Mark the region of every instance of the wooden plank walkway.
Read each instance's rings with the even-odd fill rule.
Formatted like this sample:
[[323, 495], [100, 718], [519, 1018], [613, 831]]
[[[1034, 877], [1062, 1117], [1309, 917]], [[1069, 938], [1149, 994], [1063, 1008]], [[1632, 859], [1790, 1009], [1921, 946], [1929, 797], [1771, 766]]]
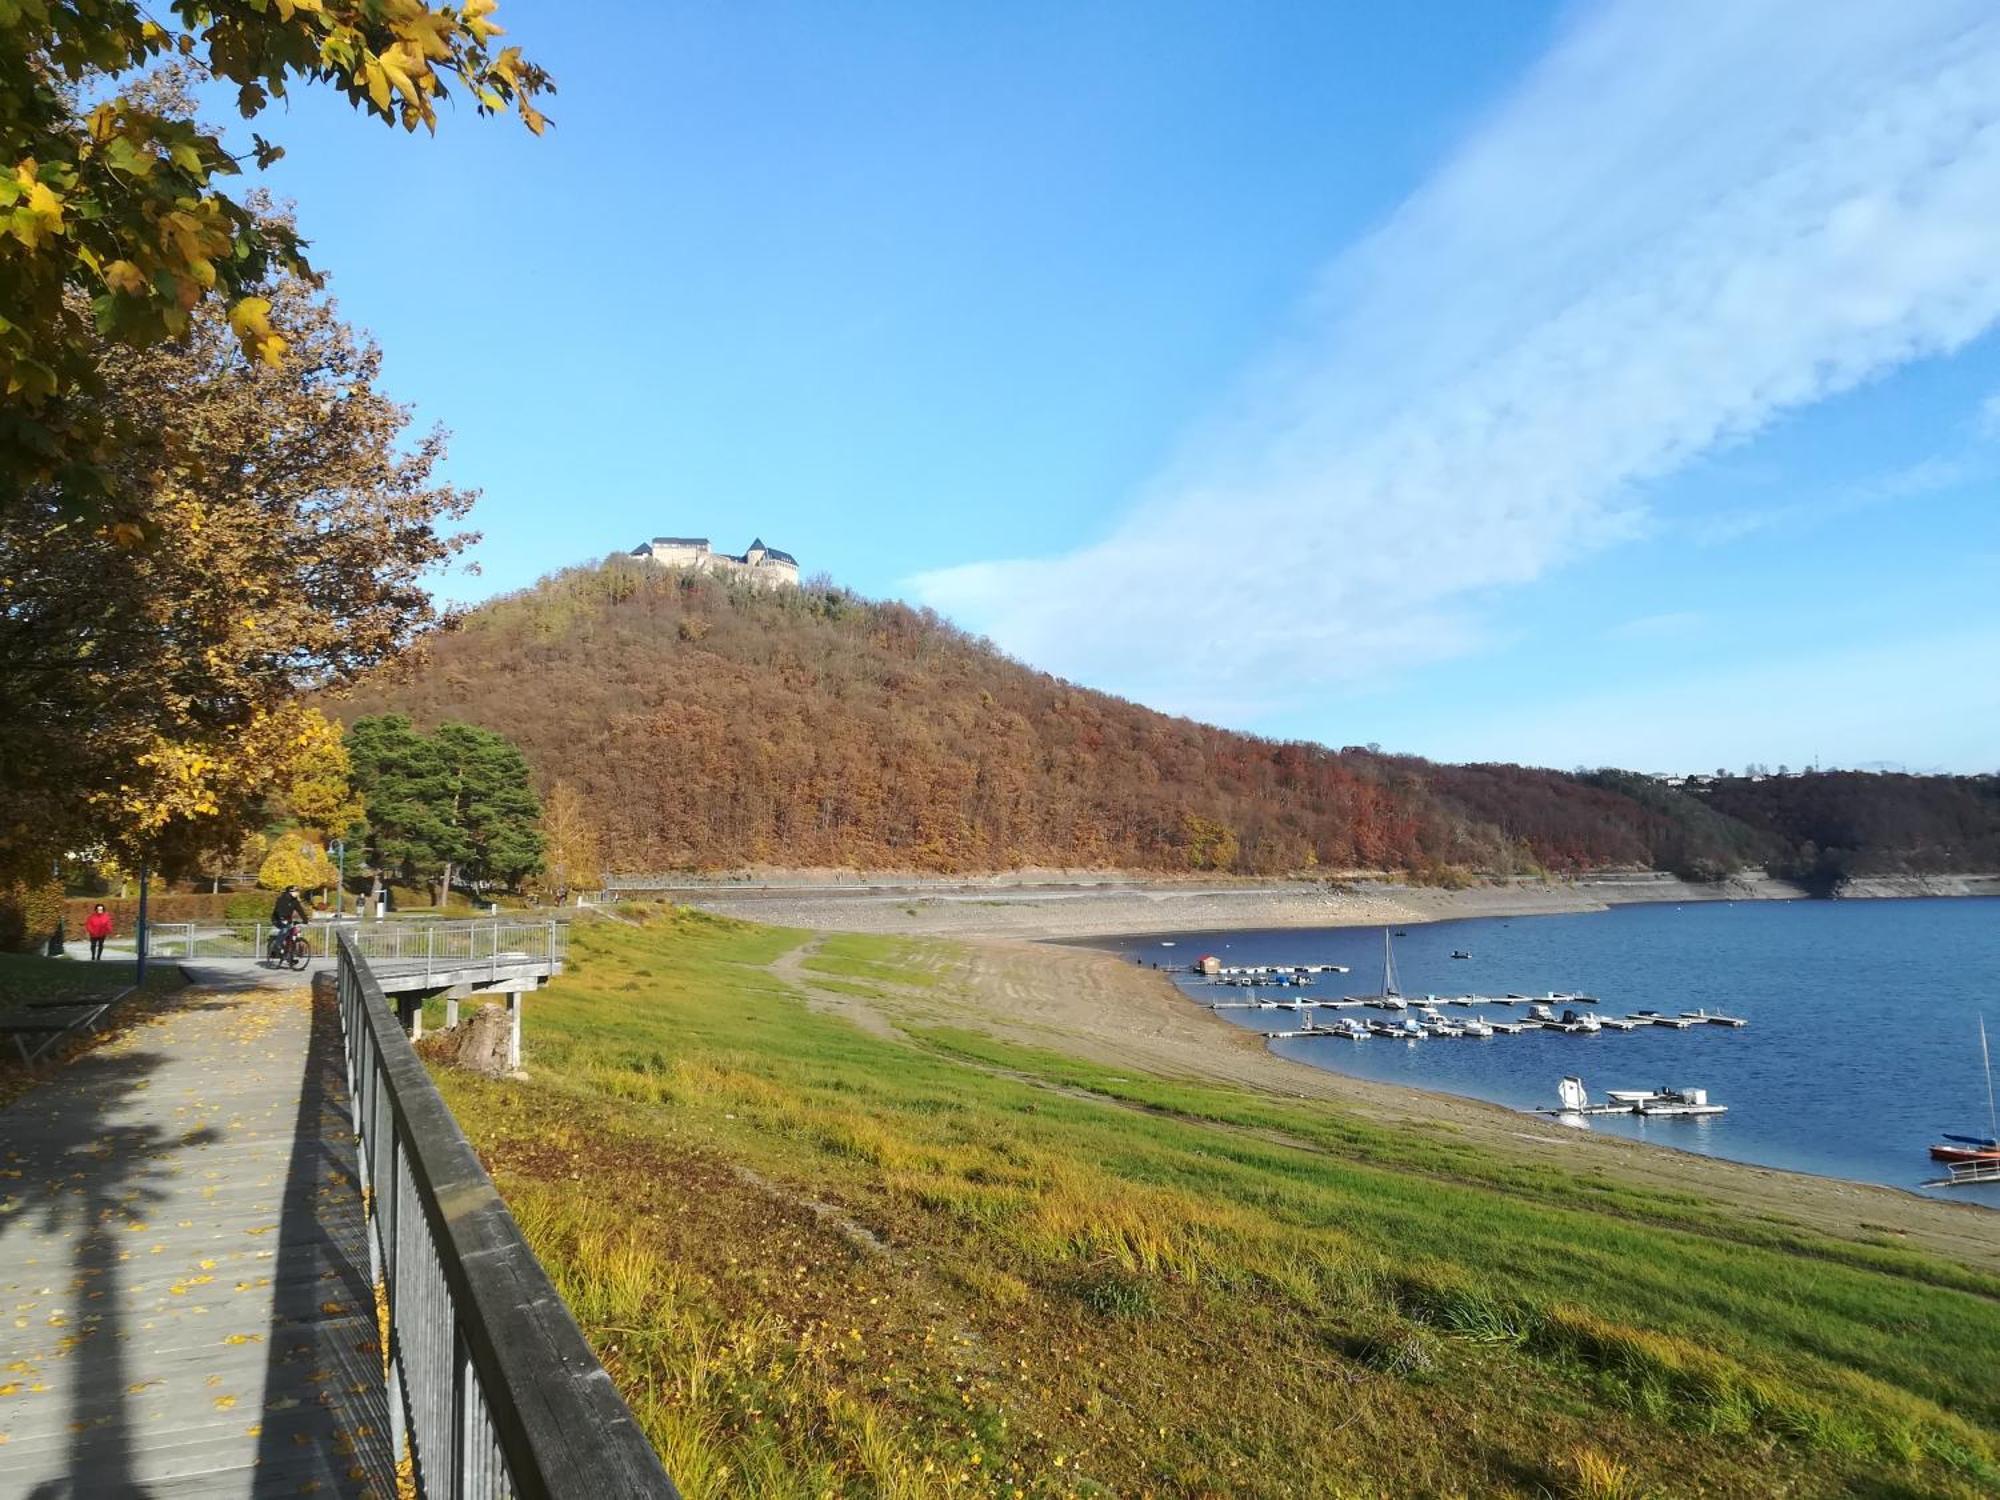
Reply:
[[0, 1115], [0, 1500], [207, 1500], [305, 1494], [392, 1500], [397, 1489], [335, 1006], [297, 987], [184, 993], [119, 1038], [69, 1064]]

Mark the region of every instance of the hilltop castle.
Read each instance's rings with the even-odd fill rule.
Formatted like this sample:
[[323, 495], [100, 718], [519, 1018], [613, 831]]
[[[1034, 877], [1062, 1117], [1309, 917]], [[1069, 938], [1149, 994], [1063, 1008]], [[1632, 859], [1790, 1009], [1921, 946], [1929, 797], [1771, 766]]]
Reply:
[[760, 539], [754, 540], [742, 556], [712, 552], [707, 538], [657, 537], [634, 548], [632, 555], [649, 559], [662, 566], [740, 578], [762, 587], [797, 587], [800, 567], [792, 554], [766, 547]]

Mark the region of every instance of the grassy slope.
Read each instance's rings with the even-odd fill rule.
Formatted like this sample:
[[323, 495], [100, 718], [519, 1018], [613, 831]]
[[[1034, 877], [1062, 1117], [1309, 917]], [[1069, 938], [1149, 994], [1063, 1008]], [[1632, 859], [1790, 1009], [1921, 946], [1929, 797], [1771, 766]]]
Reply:
[[[1445, 1136], [1386, 1132], [1333, 1107], [1104, 1069], [951, 1029], [891, 1039], [815, 1012], [765, 968], [802, 936], [682, 912], [640, 929], [579, 929], [577, 966], [531, 1007], [532, 1085], [447, 1076], [446, 1091], [545, 1260], [690, 1496], [855, 1494], [1975, 1494], [2000, 1480], [2000, 1281], [1970, 1269], [1879, 1244], [1815, 1238], [1533, 1162], [1471, 1153]], [[848, 993], [927, 981], [897, 939], [832, 938], [808, 967]]]

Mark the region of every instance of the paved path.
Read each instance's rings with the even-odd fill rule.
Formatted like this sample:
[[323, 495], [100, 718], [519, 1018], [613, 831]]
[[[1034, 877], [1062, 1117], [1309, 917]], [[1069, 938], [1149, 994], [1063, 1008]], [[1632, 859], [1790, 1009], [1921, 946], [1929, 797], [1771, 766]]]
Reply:
[[380, 1358], [335, 1008], [299, 988], [184, 993], [114, 1041], [75, 1060], [0, 1115], [0, 1500], [186, 1500], [278, 1495], [395, 1496]]

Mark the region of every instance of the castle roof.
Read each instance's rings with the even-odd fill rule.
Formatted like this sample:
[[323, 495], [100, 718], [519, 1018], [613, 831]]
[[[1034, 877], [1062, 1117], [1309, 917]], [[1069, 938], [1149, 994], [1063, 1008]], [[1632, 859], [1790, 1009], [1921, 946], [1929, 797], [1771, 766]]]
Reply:
[[765, 548], [766, 558], [797, 566], [797, 559], [790, 554], [779, 549]]
[[651, 545], [688, 546], [706, 548], [710, 545], [708, 538], [664, 537], [654, 537]]

